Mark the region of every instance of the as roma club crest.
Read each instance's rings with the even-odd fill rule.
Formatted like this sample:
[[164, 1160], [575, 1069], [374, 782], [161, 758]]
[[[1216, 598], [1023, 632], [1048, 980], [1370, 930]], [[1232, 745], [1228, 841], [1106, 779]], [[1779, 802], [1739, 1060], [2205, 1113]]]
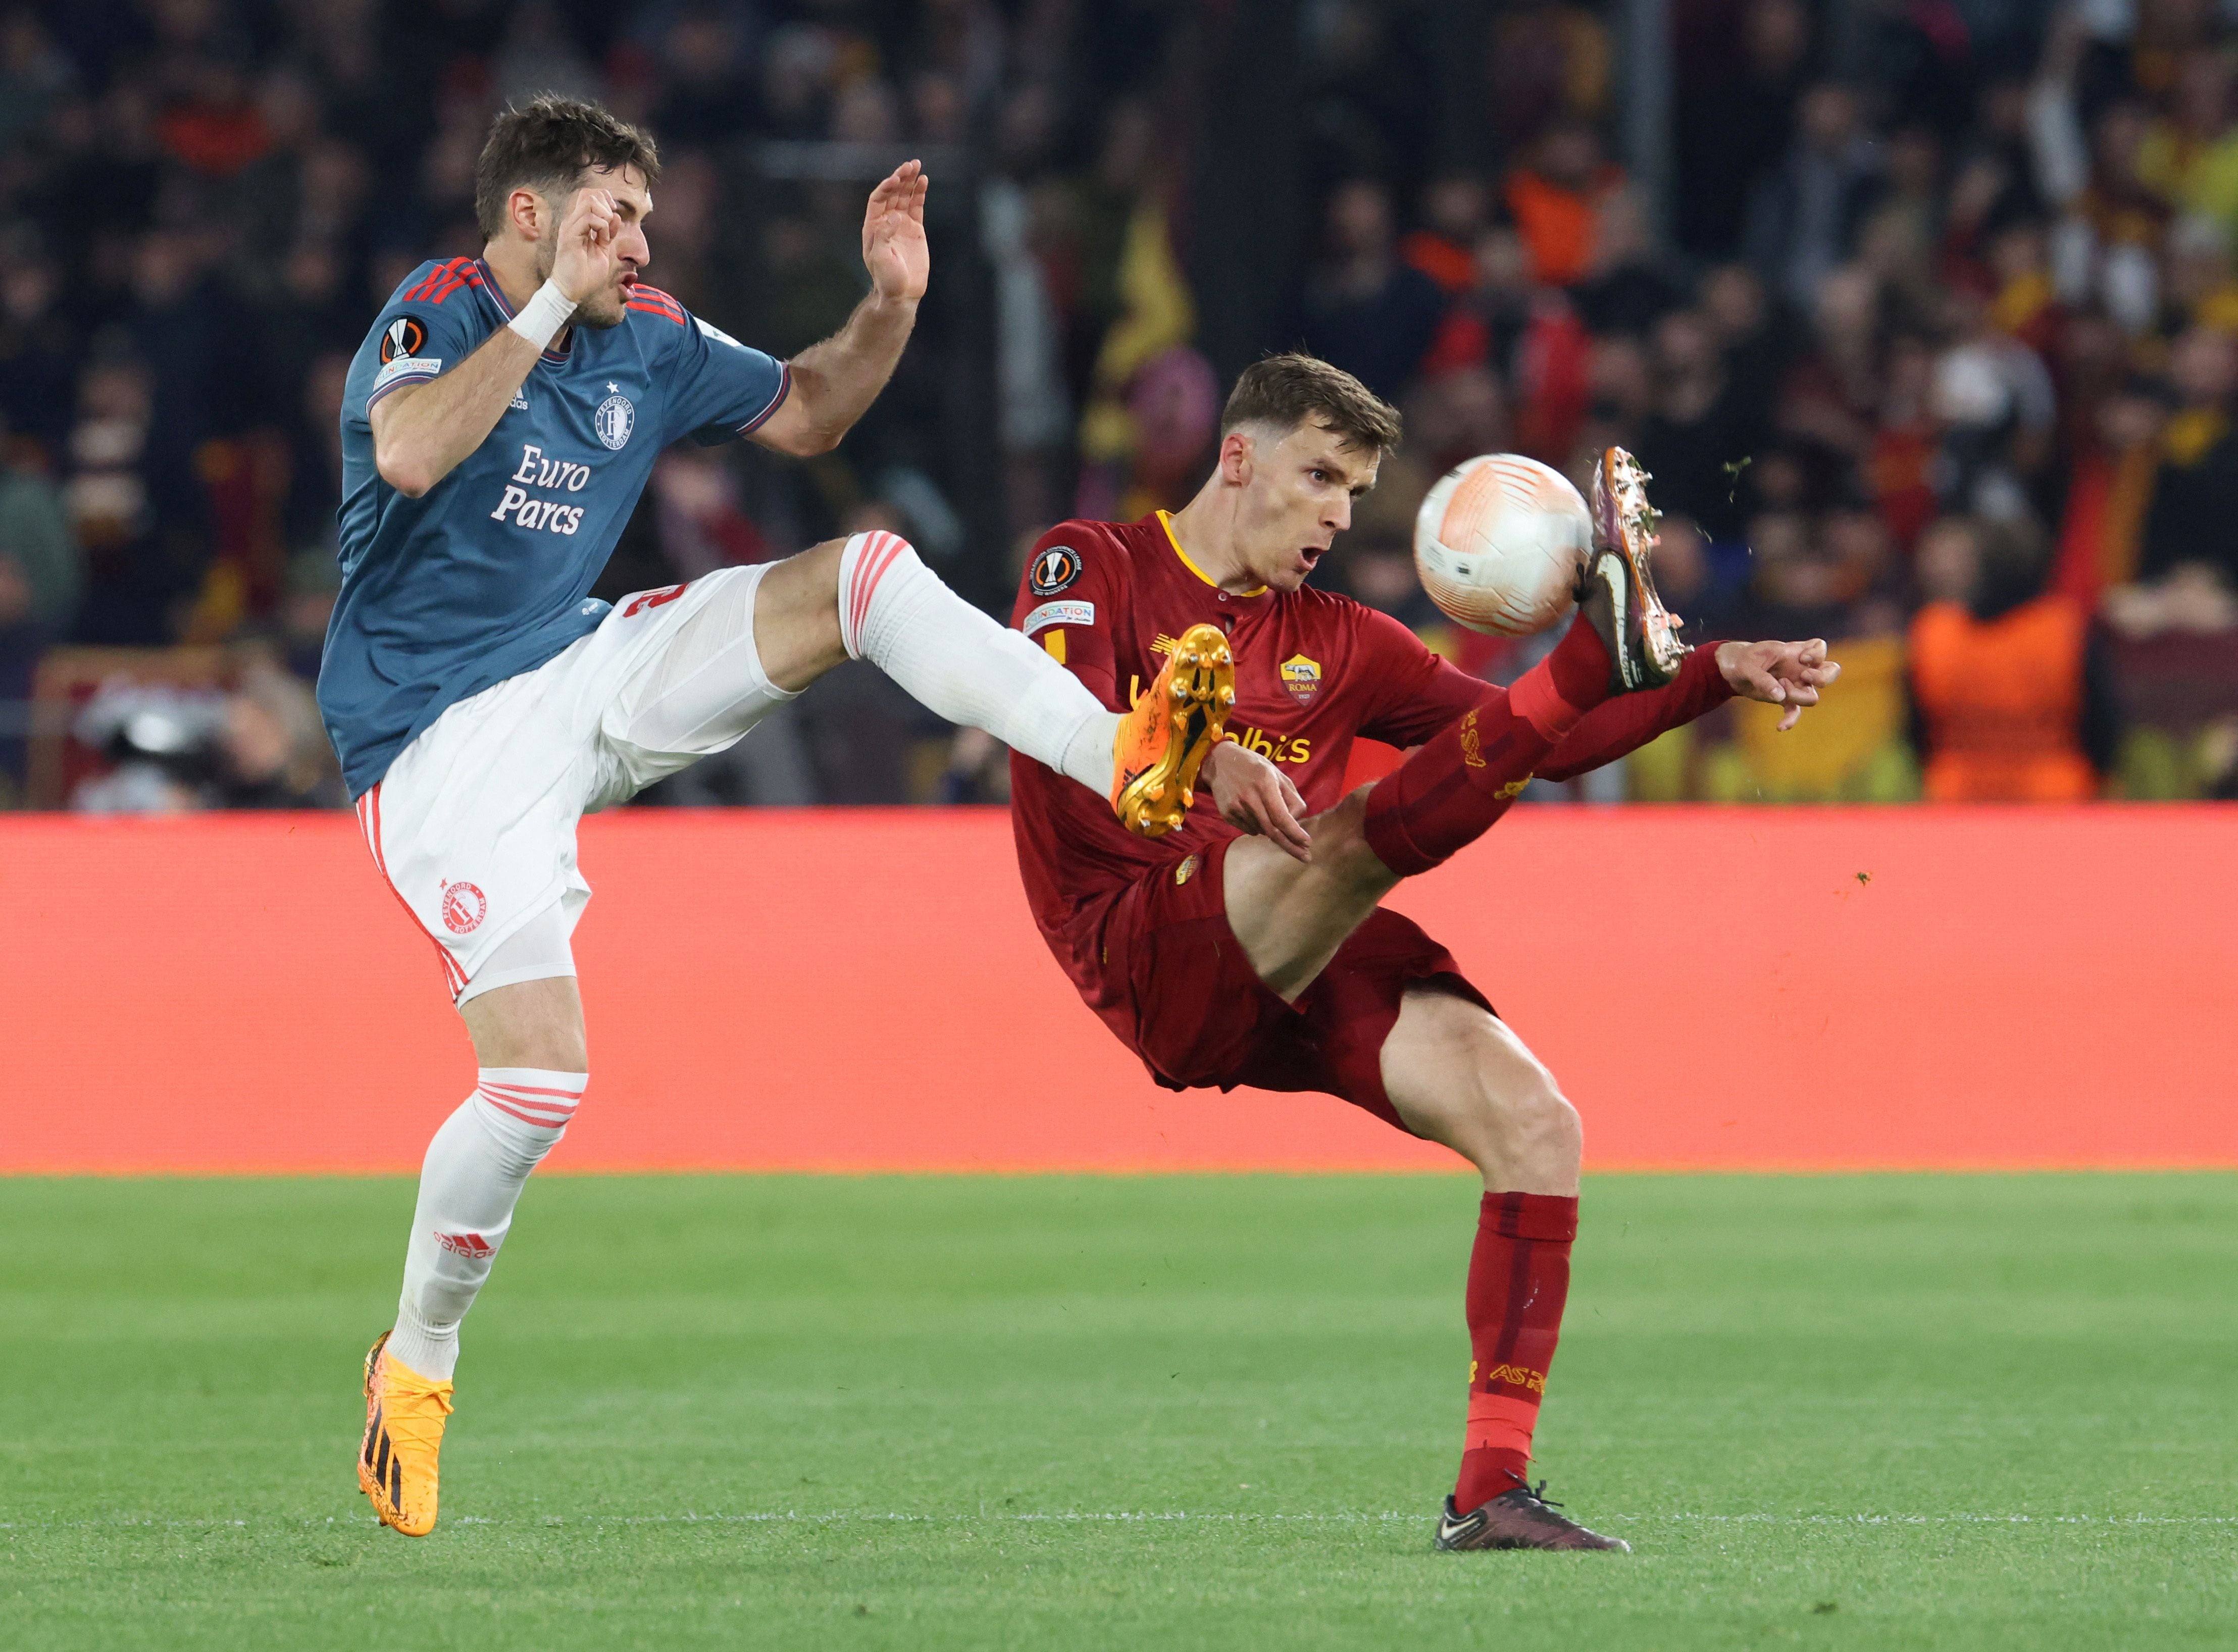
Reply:
[[1281, 663], [1279, 668], [1282, 687], [1301, 707], [1309, 705], [1321, 688], [1321, 667], [1318, 663], [1299, 653]]
[[1076, 582], [1083, 569], [1080, 553], [1069, 546], [1052, 545], [1036, 555], [1029, 573], [1029, 585], [1034, 595], [1045, 598], [1059, 594]]
[[407, 315], [394, 320], [382, 333], [379, 354], [381, 361], [385, 365], [398, 360], [419, 358], [427, 338], [425, 327], [417, 317]]

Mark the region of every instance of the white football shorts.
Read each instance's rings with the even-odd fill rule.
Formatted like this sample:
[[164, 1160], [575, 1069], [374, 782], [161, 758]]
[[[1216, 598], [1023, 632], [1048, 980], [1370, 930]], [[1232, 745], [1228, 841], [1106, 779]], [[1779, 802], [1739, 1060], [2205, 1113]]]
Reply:
[[435, 944], [455, 1003], [513, 981], [575, 974], [568, 938], [592, 892], [577, 865], [576, 826], [580, 815], [624, 800], [653, 782], [734, 744], [768, 713], [795, 697], [769, 683], [753, 639], [754, 596], [768, 565], [723, 569], [689, 584], [637, 593], [617, 604], [598, 628], [545, 664], [453, 704], [398, 755], [381, 780], [359, 799], [358, 814], [377, 866], [413, 917]]

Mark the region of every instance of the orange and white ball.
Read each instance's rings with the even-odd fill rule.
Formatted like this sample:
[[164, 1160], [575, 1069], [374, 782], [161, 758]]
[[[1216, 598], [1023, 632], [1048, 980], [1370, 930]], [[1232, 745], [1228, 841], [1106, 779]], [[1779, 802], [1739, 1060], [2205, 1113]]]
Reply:
[[1431, 600], [1454, 622], [1479, 631], [1521, 637], [1544, 631], [1567, 614], [1592, 538], [1586, 501], [1559, 471], [1517, 453], [1472, 457], [1446, 475], [1430, 490], [1417, 514], [1414, 547], [1418, 575]]

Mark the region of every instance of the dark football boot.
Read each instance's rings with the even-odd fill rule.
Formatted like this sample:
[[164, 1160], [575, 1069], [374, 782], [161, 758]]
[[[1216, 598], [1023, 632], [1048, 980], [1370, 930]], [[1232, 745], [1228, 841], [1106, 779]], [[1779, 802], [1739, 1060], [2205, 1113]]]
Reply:
[[1594, 543], [1578, 586], [1580, 616], [1597, 631], [1612, 660], [1610, 691], [1616, 695], [1662, 685], [1674, 678], [1690, 648], [1678, 638], [1681, 621], [1665, 608], [1655, 589], [1650, 565], [1658, 513], [1647, 501], [1645, 486], [1648, 475], [1626, 449], [1611, 446], [1596, 462], [1591, 491]]
[[1452, 1496], [1447, 1497], [1438, 1525], [1434, 1548], [1440, 1550], [1519, 1550], [1631, 1551], [1629, 1543], [1598, 1534], [1559, 1512], [1560, 1505], [1543, 1499], [1544, 1481], [1537, 1488], [1519, 1484], [1464, 1516], [1458, 1514]]

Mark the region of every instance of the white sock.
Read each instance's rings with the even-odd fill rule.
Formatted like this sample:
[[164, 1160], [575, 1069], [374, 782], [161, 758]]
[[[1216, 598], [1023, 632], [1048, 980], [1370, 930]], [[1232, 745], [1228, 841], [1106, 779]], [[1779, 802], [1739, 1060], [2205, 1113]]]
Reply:
[[388, 1350], [405, 1367], [429, 1378], [449, 1379], [456, 1367], [459, 1325], [486, 1279], [508, 1230], [515, 1204], [531, 1172], [561, 1138], [587, 1083], [587, 1074], [526, 1068], [480, 1068], [478, 1090], [436, 1132], [426, 1156], [407, 1252], [402, 1292]]
[[1120, 716], [1105, 709], [1083, 683], [1023, 635], [1002, 626], [949, 590], [904, 539], [883, 532], [853, 535], [843, 553], [838, 587], [842, 637], [850, 657], [870, 659], [923, 704], [949, 722], [982, 728], [1013, 748], [1106, 796], [1111, 790], [1114, 740]]

